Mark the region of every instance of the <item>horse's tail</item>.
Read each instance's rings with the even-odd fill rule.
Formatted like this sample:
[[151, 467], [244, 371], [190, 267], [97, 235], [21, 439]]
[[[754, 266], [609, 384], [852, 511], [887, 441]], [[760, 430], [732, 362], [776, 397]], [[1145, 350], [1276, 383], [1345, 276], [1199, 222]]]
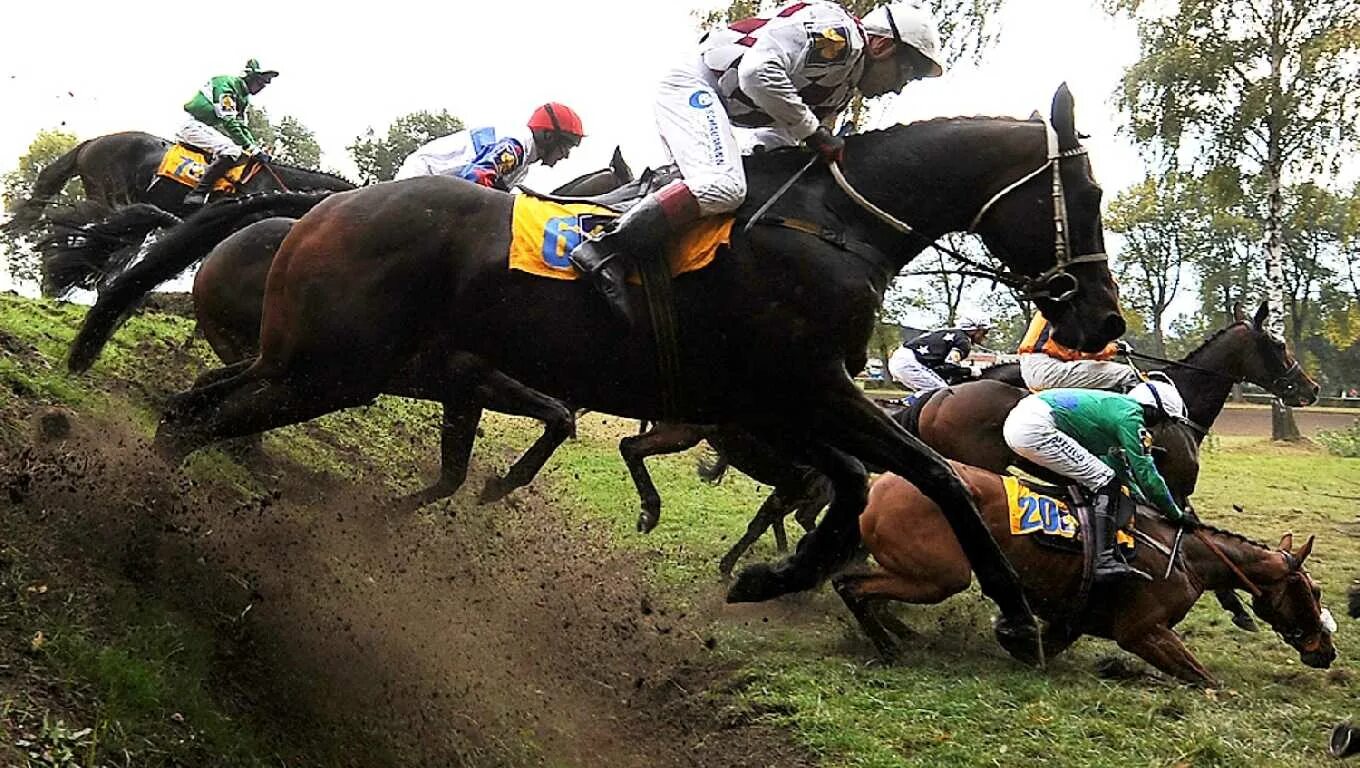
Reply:
[[715, 485], [721, 482], [730, 465], [729, 459], [720, 451], [710, 446], [696, 461], [696, 472], [701, 480], [709, 484]]
[[53, 196], [60, 192], [68, 180], [76, 174], [78, 155], [92, 139], [79, 144], [49, 164], [39, 172], [30, 196], [18, 204], [13, 213], [11, 220], [3, 225], [3, 229], [12, 233], [21, 233], [27, 231], [39, 220], [44, 209]]
[[42, 256], [43, 288], [48, 295], [61, 296], [76, 288], [94, 289], [123, 271], [136, 255], [147, 235], [157, 228], [175, 226], [181, 221], [178, 217], [150, 204], [136, 204], [119, 209], [110, 215], [106, 206], [85, 200], [73, 210], [52, 216], [53, 232], [38, 243]]
[[266, 193], [221, 201], [203, 208], [166, 233], [149, 248], [142, 260], [112, 281], [88, 313], [73, 343], [68, 359], [68, 367], [74, 374], [88, 370], [123, 320], [152, 289], [183, 271], [205, 256], [220, 240], [253, 221], [270, 216], [300, 217], [331, 193]]

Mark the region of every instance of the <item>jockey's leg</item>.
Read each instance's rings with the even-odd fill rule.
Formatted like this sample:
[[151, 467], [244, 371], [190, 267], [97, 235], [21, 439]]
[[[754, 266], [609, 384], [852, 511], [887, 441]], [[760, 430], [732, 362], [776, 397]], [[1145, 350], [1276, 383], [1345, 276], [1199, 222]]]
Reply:
[[1148, 575], [1120, 560], [1115, 552], [1117, 529], [1116, 516], [1125, 500], [1116, 473], [1073, 438], [1061, 431], [1057, 426], [1050, 406], [1034, 395], [1020, 401], [1007, 417], [1003, 429], [1004, 440], [1018, 455], [1060, 475], [1071, 479], [1095, 494], [1092, 512], [1093, 530], [1086, 533], [1096, 539], [1098, 551], [1094, 565], [1094, 577], [1099, 581], [1127, 578], [1151, 579]]
[[745, 198], [746, 186], [739, 148], [727, 115], [717, 95], [701, 74], [684, 68], [672, 70], [662, 81], [655, 106], [659, 133], [680, 170], [683, 181], [674, 182], [643, 200], [621, 217], [615, 227], [601, 238], [585, 241], [569, 254], [574, 265], [590, 278], [595, 288], [602, 293], [617, 316], [631, 325], [632, 317], [624, 280], [628, 267], [621, 255], [638, 257], [662, 253], [661, 241], [699, 217], [734, 211]]
[[192, 205], [203, 204], [211, 192], [214, 184], [226, 174], [240, 159], [242, 152], [241, 148], [225, 135], [208, 125], [196, 120], [189, 120], [176, 133], [175, 140], [208, 151], [214, 158], [195, 187], [185, 198], [184, 203]]
[[937, 374], [919, 361], [914, 352], [904, 347], [899, 347], [893, 354], [889, 361], [889, 371], [893, 379], [910, 389], [917, 392], [935, 389], [946, 386], [946, 382]]
[[1097, 389], [1126, 392], [1140, 382], [1133, 368], [1125, 364], [1112, 361], [1090, 360], [1065, 361], [1040, 353], [1027, 353], [1020, 356], [1021, 374], [1027, 387], [1034, 391], [1067, 387]]

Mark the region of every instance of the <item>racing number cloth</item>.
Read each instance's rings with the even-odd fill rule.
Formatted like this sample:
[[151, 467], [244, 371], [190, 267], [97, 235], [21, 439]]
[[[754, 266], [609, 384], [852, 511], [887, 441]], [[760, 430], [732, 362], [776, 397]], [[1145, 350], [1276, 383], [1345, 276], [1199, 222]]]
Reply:
[[[510, 269], [559, 280], [574, 280], [580, 276], [567, 256], [589, 234], [597, 233], [618, 214], [606, 208], [586, 203], [559, 203], [521, 194], [515, 198], [512, 220], [512, 236], [508, 262]], [[667, 254], [673, 276], [698, 270], [712, 262], [719, 248], [730, 243], [734, 218], [730, 216], [714, 216], [701, 219], [668, 245]], [[632, 273], [628, 280], [637, 283], [638, 277]]]

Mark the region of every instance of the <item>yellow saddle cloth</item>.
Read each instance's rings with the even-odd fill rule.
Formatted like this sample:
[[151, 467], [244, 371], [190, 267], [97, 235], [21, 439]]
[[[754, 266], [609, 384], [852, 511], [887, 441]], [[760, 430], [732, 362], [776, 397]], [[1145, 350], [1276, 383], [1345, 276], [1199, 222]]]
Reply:
[[[1034, 534], [1074, 543], [1079, 542], [1081, 533], [1077, 515], [1070, 507], [1068, 501], [1057, 497], [1058, 489], [1053, 489], [1053, 493], [1043, 493], [1021, 480], [1012, 476], [1003, 476], [1003, 481], [1007, 495], [1011, 534], [1016, 536]], [[1135, 540], [1129, 530], [1120, 529], [1116, 534], [1117, 543], [1126, 550], [1133, 550]]]
[[[165, 153], [157, 170], [157, 176], [165, 178], [190, 187], [196, 186], [206, 170], [209, 160], [205, 154], [182, 144], [177, 143], [171, 145]], [[257, 173], [260, 167], [258, 163], [250, 163], [250, 173], [242, 177], [247, 164], [244, 162], [231, 168], [223, 177], [214, 184], [214, 190], [233, 191], [237, 184], [245, 183]]]
[[[595, 233], [618, 215], [609, 209], [586, 203], [559, 203], [521, 194], [515, 197], [509, 258], [509, 269], [561, 280], [574, 280], [580, 276], [567, 256], [586, 235]], [[713, 261], [720, 246], [730, 243], [734, 216], [712, 216], [699, 220], [671, 243], [667, 253], [673, 276], [701, 269]], [[628, 279], [635, 283], [639, 280], [634, 273]]]

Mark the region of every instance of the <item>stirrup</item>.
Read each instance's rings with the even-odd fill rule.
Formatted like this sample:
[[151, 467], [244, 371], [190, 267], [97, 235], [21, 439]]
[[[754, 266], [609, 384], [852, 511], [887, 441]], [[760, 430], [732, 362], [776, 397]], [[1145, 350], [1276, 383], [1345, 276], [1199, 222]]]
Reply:
[[1124, 562], [1112, 551], [1106, 551], [1097, 554], [1092, 567], [1093, 580], [1104, 582], [1127, 579], [1137, 579], [1145, 581], [1152, 581], [1153, 577], [1149, 574]]

